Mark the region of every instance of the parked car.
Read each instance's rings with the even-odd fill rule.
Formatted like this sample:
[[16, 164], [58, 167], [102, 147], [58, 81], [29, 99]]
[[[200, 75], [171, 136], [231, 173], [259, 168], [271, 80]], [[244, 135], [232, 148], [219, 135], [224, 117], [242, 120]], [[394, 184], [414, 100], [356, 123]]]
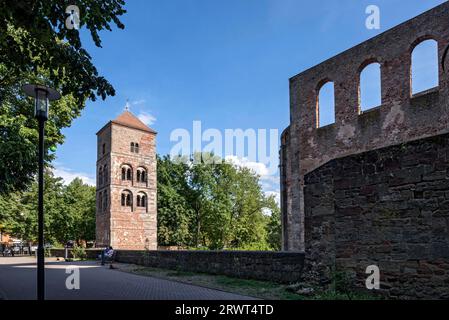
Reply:
[[13, 254], [12, 250], [8, 247], [7, 247], [3, 249], [2, 254], [5, 257], [9, 256], [13, 256]]
[[17, 255], [21, 253], [21, 247], [17, 245], [13, 245], [11, 248], [11, 249], [14, 253], [16, 255], [17, 253]]

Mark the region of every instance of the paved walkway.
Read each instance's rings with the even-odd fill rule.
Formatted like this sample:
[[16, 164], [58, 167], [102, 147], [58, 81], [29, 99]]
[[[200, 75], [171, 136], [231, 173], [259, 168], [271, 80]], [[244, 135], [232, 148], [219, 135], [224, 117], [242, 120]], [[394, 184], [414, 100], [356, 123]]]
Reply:
[[[46, 299], [74, 299], [125, 300], [129, 299], [144, 300], [246, 300], [252, 298], [235, 294], [177, 282], [132, 274], [110, 269], [106, 266], [101, 266], [98, 262], [89, 261], [68, 263], [64, 262], [57, 262], [52, 259], [46, 263]], [[36, 299], [36, 259], [31, 257], [0, 257], [0, 299]], [[67, 277], [71, 275], [66, 273], [66, 266], [79, 266], [80, 276], [80, 290], [68, 290], [65, 285]]]

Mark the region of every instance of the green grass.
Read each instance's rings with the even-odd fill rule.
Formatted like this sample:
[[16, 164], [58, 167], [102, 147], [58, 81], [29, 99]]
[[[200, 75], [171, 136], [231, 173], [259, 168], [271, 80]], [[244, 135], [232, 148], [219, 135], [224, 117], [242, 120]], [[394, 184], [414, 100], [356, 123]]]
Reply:
[[180, 271], [173, 271], [171, 272], [167, 271], [166, 275], [169, 277], [186, 277], [193, 276], [196, 274], [192, 272]]
[[312, 295], [305, 296], [297, 294], [290, 289], [288, 285], [265, 281], [236, 278], [222, 275], [215, 275], [177, 270], [171, 270], [123, 264], [115, 264], [116, 268], [122, 271], [142, 275], [149, 276], [191, 284], [205, 287], [263, 299], [276, 300], [372, 300], [376, 298], [368, 295], [363, 295], [354, 293], [348, 294], [337, 293], [330, 291], [317, 291]]

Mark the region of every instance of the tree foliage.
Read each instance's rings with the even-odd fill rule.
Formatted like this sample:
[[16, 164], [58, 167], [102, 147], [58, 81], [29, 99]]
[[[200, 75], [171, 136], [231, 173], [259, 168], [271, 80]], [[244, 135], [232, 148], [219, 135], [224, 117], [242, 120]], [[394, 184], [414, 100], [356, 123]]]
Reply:
[[[77, 104], [83, 104], [86, 98], [95, 99], [97, 94], [103, 98], [114, 93], [112, 85], [105, 79], [98, 75], [98, 71], [92, 63], [90, 54], [82, 47], [79, 30], [66, 28], [66, 19], [70, 16], [65, 12], [69, 3], [65, 0], [24, 0], [18, 1], [0, 0], [0, 63], [10, 72], [3, 76], [0, 82], [2, 86], [19, 82], [18, 75], [30, 72], [39, 75], [44, 70], [48, 71], [47, 78], [54, 86], [60, 89], [63, 95], [71, 94], [75, 97]], [[112, 30], [111, 22], [123, 30], [124, 26], [118, 18], [125, 13], [123, 0], [77, 0], [76, 4], [80, 10], [80, 28], [87, 28], [96, 46], [101, 47], [101, 40], [98, 32], [104, 29]]]
[[[261, 189], [258, 176], [248, 168], [238, 167], [230, 163], [212, 164], [172, 161], [169, 156], [157, 158], [158, 192], [158, 245], [171, 245], [192, 248], [198, 248], [219, 250], [224, 249], [255, 250], [281, 250], [281, 233], [280, 210], [273, 196], [266, 196]], [[73, 180], [69, 185], [65, 186], [61, 178], [55, 177], [50, 171], [46, 171], [45, 176], [44, 204], [45, 214], [45, 233], [47, 241], [54, 243], [64, 243], [69, 240], [95, 240], [95, 187], [86, 185], [78, 178]], [[0, 196], [0, 228], [4, 231], [24, 240], [35, 241], [37, 234], [37, 183], [33, 182], [25, 191]]]
[[188, 166], [184, 163], [178, 163], [172, 162], [168, 157], [158, 158], [157, 170], [158, 192], [158, 243], [168, 245], [183, 245], [193, 243], [191, 220], [192, 222], [194, 212], [192, 207], [189, 202], [191, 192], [187, 181]]
[[[78, 178], [74, 179], [71, 183], [65, 186], [61, 178], [52, 176], [54, 175], [48, 170], [44, 176], [44, 229], [46, 242], [55, 243], [64, 243], [70, 240], [95, 240], [95, 187], [89, 186], [85, 184]], [[27, 190], [6, 195], [0, 196], [0, 222], [2, 226], [2, 231], [27, 241], [36, 241], [37, 237], [38, 187], [37, 182], [33, 182]]]
[[[46, 150], [57, 144], [61, 144], [65, 139], [60, 129], [70, 126], [72, 120], [79, 116], [87, 99], [95, 100], [98, 95], [104, 99], [108, 96], [115, 94], [114, 88], [105, 78], [99, 75], [88, 52], [83, 48], [78, 30], [65, 28], [67, 0], [24, 0], [18, 1], [0, 0], [0, 194], [7, 194], [14, 191], [24, 190], [32, 180], [37, 170], [36, 150], [37, 138], [37, 123], [33, 116], [33, 102], [31, 98], [26, 98], [21, 90], [21, 86], [27, 83], [35, 83], [44, 84], [57, 89], [62, 95], [62, 100], [52, 103], [46, 130]], [[80, 0], [75, 3], [80, 9], [80, 27], [88, 30], [95, 44], [101, 46], [99, 32], [104, 29], [111, 30], [114, 23], [119, 29], [124, 27], [118, 17], [125, 13], [123, 0]], [[54, 156], [46, 154], [46, 162], [51, 161]]]
[[238, 167], [226, 162], [218, 164], [198, 163], [179, 161], [173, 161], [167, 156], [158, 159], [158, 240], [160, 245], [173, 245], [200, 248], [219, 249], [280, 250], [279, 224], [280, 225], [279, 209], [273, 197], [266, 197], [259, 184], [259, 178], [254, 172], [247, 168]]
[[277, 251], [280, 251], [282, 247], [282, 232], [281, 215], [281, 211], [278, 205], [275, 200], [273, 195], [267, 199], [267, 207], [271, 213], [269, 221], [267, 225], [267, 240], [270, 247]]

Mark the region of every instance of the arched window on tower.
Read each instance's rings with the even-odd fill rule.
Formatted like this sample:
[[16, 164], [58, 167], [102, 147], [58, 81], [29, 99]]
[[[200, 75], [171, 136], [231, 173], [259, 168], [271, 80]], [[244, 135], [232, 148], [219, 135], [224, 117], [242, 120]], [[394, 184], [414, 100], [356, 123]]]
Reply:
[[137, 182], [142, 182], [140, 183], [146, 182], [147, 177], [146, 170], [145, 168], [141, 167], [137, 169]]
[[103, 210], [103, 193], [101, 192], [99, 193], [98, 202], [98, 208], [101, 213]]
[[132, 153], [136, 152], [135, 151], [135, 147], [134, 142], [131, 142], [130, 146], [131, 152]]
[[145, 193], [143, 192], [139, 192], [137, 196], [137, 207], [146, 208], [147, 206], [147, 197]]
[[121, 180], [124, 181], [132, 181], [132, 169], [130, 165], [124, 164], [121, 167]]
[[108, 168], [107, 163], [105, 166], [104, 164], [103, 171], [103, 179], [105, 184], [108, 183], [108, 178], [109, 174], [108, 172]]
[[132, 197], [130, 193], [129, 192], [126, 196], [126, 206], [131, 207], [132, 205]]
[[108, 195], [107, 191], [105, 191], [103, 197], [103, 210], [107, 210], [108, 206]]
[[127, 194], [123, 193], [121, 195], [121, 206], [125, 206], [126, 204], [126, 195]]
[[143, 195], [141, 198], [141, 207], [142, 207], [146, 208], [147, 204], [147, 199], [146, 195]]
[[100, 181], [98, 182], [100, 187], [103, 183], [103, 169], [101, 166], [99, 169], [98, 180]]
[[124, 190], [121, 194], [121, 205], [125, 207], [132, 207], [132, 193], [128, 190]]
[[139, 153], [139, 144], [137, 143], [135, 143], [135, 153]]

